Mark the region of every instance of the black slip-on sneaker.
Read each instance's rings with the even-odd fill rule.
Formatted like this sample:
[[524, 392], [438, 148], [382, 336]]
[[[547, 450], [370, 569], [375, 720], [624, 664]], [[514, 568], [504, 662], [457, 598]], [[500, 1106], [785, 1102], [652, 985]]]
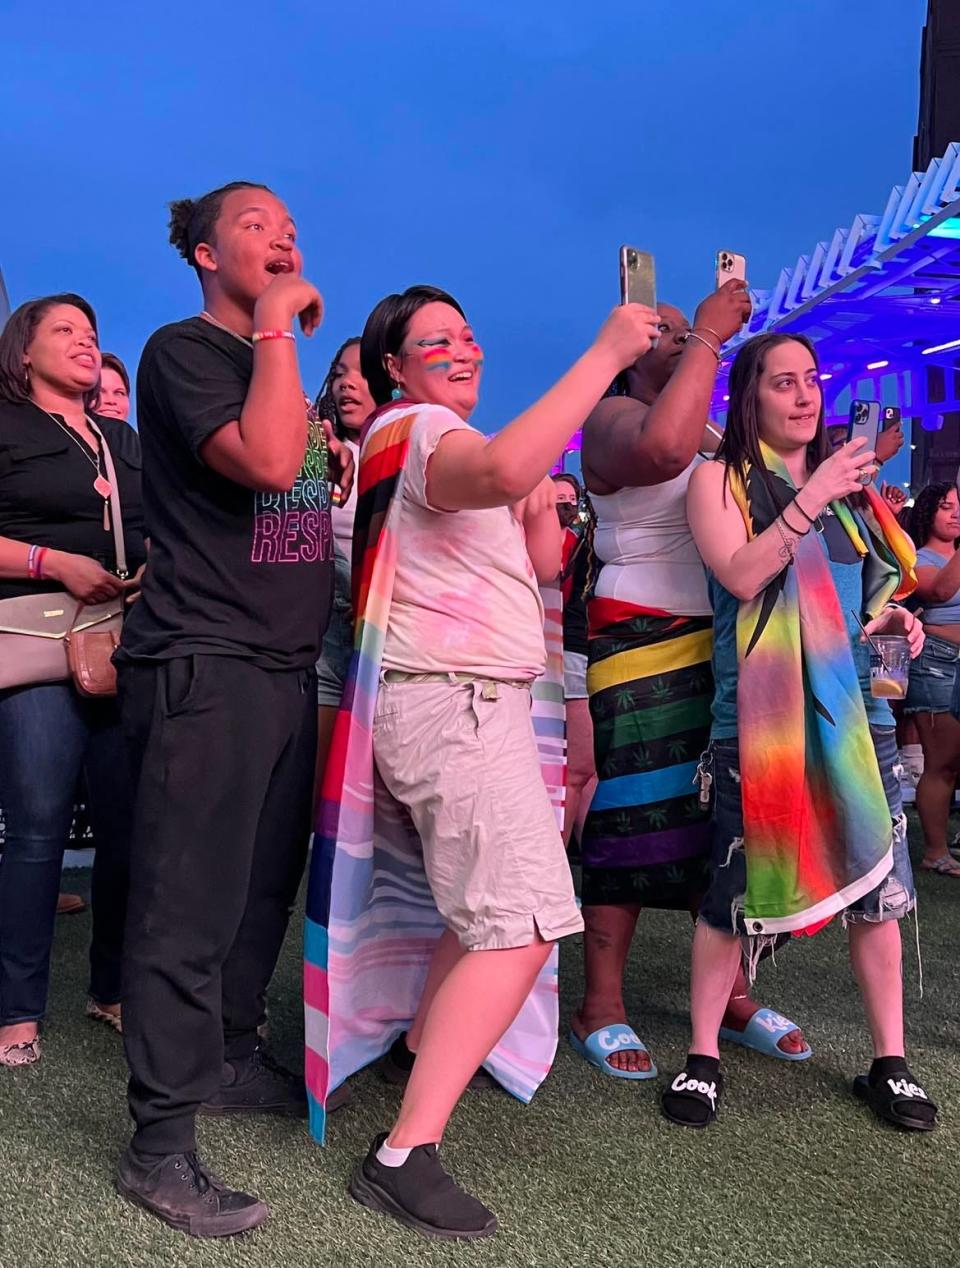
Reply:
[[412, 1149], [405, 1163], [399, 1167], [388, 1167], [377, 1160], [377, 1151], [386, 1139], [385, 1132], [374, 1139], [366, 1157], [353, 1174], [348, 1190], [356, 1201], [374, 1210], [384, 1213], [425, 1234], [446, 1239], [467, 1240], [491, 1236], [497, 1232], [497, 1218], [478, 1200], [462, 1190], [440, 1164], [436, 1144], [421, 1145]]

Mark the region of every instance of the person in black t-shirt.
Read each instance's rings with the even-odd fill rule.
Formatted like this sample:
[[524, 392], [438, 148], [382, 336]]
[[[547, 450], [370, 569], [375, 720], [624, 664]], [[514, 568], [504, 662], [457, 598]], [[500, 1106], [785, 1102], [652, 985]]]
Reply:
[[265, 187], [243, 182], [171, 205], [171, 241], [199, 274], [205, 307], [202, 314], [160, 329], [148, 340], [138, 371], [137, 406], [144, 461], [144, 502], [152, 549], [141, 596], [126, 623], [117, 657], [122, 712], [138, 776], [124, 993], [125, 1044], [130, 1071], [129, 1101], [137, 1132], [119, 1167], [118, 1189], [171, 1225], [203, 1237], [255, 1228], [269, 1214], [265, 1204], [216, 1180], [196, 1156], [195, 1115], [264, 1112], [306, 1115], [304, 1085], [261, 1053], [257, 1030], [264, 1018], [264, 996], [281, 946], [307, 854], [316, 740], [315, 663], [330, 609], [333, 577], [329, 466], [348, 496], [353, 461], [306, 406], [291, 327], [296, 315], [308, 336], [320, 323], [322, 304], [317, 290], [302, 278], [294, 225], [284, 204]]
[[[93, 882], [93, 930], [88, 1015], [120, 1029], [121, 966], [133, 800], [116, 700], [81, 697], [69, 679], [0, 689], [0, 797], [6, 832], [0, 869], [0, 1065], [28, 1065], [40, 1059], [39, 1027], [45, 1012], [59, 879], [79, 778], [85, 774], [87, 807], [97, 843]], [[80, 296], [64, 293], [31, 301], [14, 311], [0, 335], [0, 601], [49, 592], [51, 608], [61, 606], [65, 591], [75, 602], [99, 603], [114, 599], [133, 584], [119, 577], [114, 538], [107, 510], [110, 490], [101, 437], [109, 448], [115, 468], [122, 511], [128, 569], [137, 570], [146, 556], [140, 494], [140, 453], [136, 434], [124, 423], [92, 414], [101, 367], [94, 310]]]

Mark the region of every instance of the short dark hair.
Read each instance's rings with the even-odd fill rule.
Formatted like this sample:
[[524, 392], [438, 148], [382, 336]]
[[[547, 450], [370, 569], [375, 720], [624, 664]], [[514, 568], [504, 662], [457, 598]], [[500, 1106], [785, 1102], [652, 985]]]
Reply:
[[319, 418], [330, 421], [335, 435], [340, 440], [347, 439], [347, 432], [341, 420], [333, 398], [332, 389], [334, 372], [347, 348], [360, 344], [361, 340], [360, 336], [352, 336], [344, 341], [334, 356], [316, 399], [315, 404]]
[[101, 356], [102, 365], [102, 369], [111, 369], [118, 374], [121, 379], [128, 394], [130, 393], [130, 380], [128, 372], [122, 360], [115, 354], [108, 352], [103, 352]]
[[[30, 300], [19, 306], [10, 316], [0, 332], [0, 400], [10, 403], [26, 402], [30, 399], [29, 379], [24, 363], [24, 358], [33, 339], [38, 325], [50, 308], [59, 305], [73, 306], [83, 312], [96, 333], [97, 321], [93, 308], [84, 298], [75, 293], [61, 293]], [[99, 394], [99, 385], [84, 395], [85, 406], [91, 406]]]
[[410, 320], [417, 311], [428, 304], [437, 302], [450, 305], [466, 319], [461, 305], [446, 291], [429, 285], [416, 285], [410, 287], [401, 294], [390, 294], [380, 301], [367, 318], [361, 338], [361, 372], [366, 380], [374, 401], [378, 406], [387, 403], [391, 398], [393, 383], [385, 367], [385, 359], [388, 354], [396, 355], [402, 346]]
[[183, 258], [196, 270], [199, 278], [203, 273], [198, 265], [195, 256], [196, 247], [202, 242], [215, 243], [215, 232], [224, 199], [229, 193], [242, 189], [259, 189], [272, 193], [267, 185], [246, 181], [234, 181], [207, 193], [196, 199], [185, 198], [170, 202], [169, 240]]
[[558, 472], [551, 477], [554, 482], [566, 482], [571, 485], [577, 495], [578, 499], [581, 497], [582, 489], [580, 482], [574, 474], [570, 472]]

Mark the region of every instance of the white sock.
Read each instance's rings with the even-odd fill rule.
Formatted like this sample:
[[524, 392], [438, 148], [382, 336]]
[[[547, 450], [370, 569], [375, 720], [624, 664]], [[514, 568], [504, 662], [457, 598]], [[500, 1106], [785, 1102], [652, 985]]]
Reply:
[[396, 1168], [404, 1165], [412, 1151], [412, 1147], [406, 1148], [394, 1148], [388, 1145], [385, 1141], [377, 1151], [377, 1160], [387, 1167]]

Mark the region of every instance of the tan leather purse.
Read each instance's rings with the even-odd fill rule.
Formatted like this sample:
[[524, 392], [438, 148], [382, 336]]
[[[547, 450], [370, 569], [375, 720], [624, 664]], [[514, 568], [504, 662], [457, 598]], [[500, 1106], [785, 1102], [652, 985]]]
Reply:
[[[68, 679], [72, 677], [78, 691], [87, 697], [116, 695], [116, 672], [110, 660], [119, 642], [123, 610], [123, 595], [104, 604], [84, 604], [65, 591], [20, 596], [0, 601], [0, 689]], [[123, 580], [128, 576], [119, 493], [115, 469], [107, 442], [92, 420], [88, 419], [102, 445], [107, 475], [111, 488], [110, 505], [118, 574]]]

